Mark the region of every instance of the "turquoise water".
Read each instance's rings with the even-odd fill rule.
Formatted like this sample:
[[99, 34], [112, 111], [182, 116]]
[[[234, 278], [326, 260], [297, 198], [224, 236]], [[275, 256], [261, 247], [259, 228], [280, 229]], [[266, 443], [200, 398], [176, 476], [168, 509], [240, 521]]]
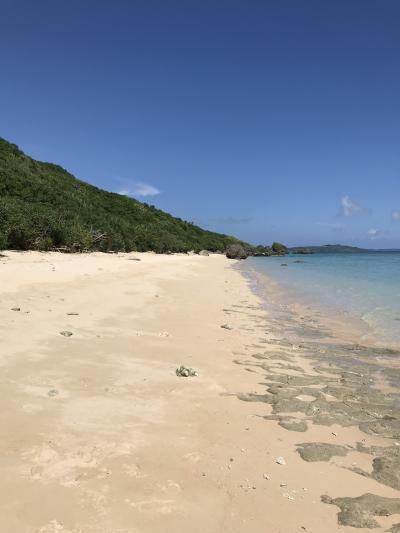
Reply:
[[[283, 288], [290, 289], [289, 293], [302, 303], [326, 307], [337, 312], [345, 311], [367, 324], [372, 338], [379, 342], [400, 345], [400, 252], [369, 252], [356, 254], [351, 253], [299, 255], [289, 255], [285, 257], [255, 257], [249, 259], [251, 266], [260, 273], [266, 274]], [[304, 263], [295, 263], [295, 261], [304, 261]]]

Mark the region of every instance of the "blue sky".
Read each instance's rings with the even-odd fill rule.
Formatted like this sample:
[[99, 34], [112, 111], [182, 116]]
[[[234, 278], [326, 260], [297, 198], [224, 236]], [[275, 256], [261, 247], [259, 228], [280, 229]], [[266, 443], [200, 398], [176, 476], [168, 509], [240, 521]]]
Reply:
[[57, 162], [82, 179], [112, 191], [129, 194], [204, 227], [236, 235], [251, 242], [263, 244], [277, 239], [290, 245], [340, 243], [377, 247], [400, 247], [400, 2], [396, 0], [304, 0], [248, 1], [92, 0], [63, 2], [6, 0], [2, 2], [0, 110], [0, 134], [37, 159]]

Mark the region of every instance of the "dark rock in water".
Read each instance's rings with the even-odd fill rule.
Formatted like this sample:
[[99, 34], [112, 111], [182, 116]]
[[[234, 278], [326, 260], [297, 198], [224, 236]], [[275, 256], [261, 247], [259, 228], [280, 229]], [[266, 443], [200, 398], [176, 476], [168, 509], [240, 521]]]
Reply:
[[61, 335], [65, 337], [70, 337], [74, 334], [72, 332], [68, 331], [61, 331], [60, 334]]
[[351, 450], [345, 446], [337, 445], [326, 443], [320, 443], [316, 442], [314, 443], [303, 443], [296, 445], [298, 446], [297, 451], [300, 455], [302, 459], [308, 462], [323, 461], [328, 461], [334, 456], [345, 456]]
[[284, 266], [288, 266], [286, 263], [282, 263], [281, 266], [283, 267]]
[[[285, 429], [286, 429], [290, 431], [302, 432], [306, 432], [308, 428], [306, 421], [293, 419], [289, 417], [274, 417], [280, 420], [279, 421], [278, 424]], [[272, 416], [269, 418], [273, 419]]]
[[305, 263], [305, 261], [301, 260], [295, 260], [294, 263], [301, 264], [301, 263]]
[[380, 483], [384, 484], [398, 490], [400, 489], [400, 446], [390, 446], [386, 447], [382, 446], [377, 446], [367, 447], [358, 442], [357, 451], [375, 455], [373, 462], [373, 470], [371, 473], [363, 470], [357, 467], [352, 467], [351, 470], [361, 475], [374, 479]]
[[345, 497], [332, 499], [327, 494], [321, 497], [321, 502], [338, 506], [341, 510], [338, 514], [338, 524], [358, 528], [376, 528], [380, 527], [379, 523], [372, 517], [377, 516], [387, 516], [400, 513], [400, 498], [388, 498], [368, 493], [361, 496], [353, 498], [349, 497]]
[[11, 310], [17, 312], [21, 311], [21, 308], [19, 307], [14, 307], [12, 308], [11, 309]]
[[226, 324], [224, 324], [220, 326], [222, 329], [231, 330], [233, 329], [230, 325]]
[[244, 248], [240, 245], [238, 244], [234, 244], [227, 247], [226, 252], [226, 257], [232, 259], [246, 259], [248, 255]]
[[206, 250], [201, 250], [199, 253], [200, 256], [208, 256], [210, 255], [208, 251]]
[[400, 420], [388, 417], [384, 417], [373, 421], [365, 422], [360, 425], [360, 429], [366, 433], [371, 434], [377, 434], [389, 438], [400, 438]]
[[180, 367], [176, 369], [176, 375], [179, 377], [197, 377], [199, 373], [192, 368], [188, 368], [183, 365], [180, 366]]

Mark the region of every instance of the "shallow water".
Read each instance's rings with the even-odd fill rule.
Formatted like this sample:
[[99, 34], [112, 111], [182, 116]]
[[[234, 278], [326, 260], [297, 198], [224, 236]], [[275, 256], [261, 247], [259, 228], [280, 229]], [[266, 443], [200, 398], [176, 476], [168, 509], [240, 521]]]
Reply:
[[393, 346], [400, 346], [400, 252], [370, 252], [354, 254], [333, 254], [289, 255], [285, 257], [255, 257], [248, 260], [249, 265], [258, 272], [266, 275], [280, 286], [284, 303], [299, 303], [345, 316], [350, 316], [363, 322], [368, 328], [367, 338], [373, 342]]

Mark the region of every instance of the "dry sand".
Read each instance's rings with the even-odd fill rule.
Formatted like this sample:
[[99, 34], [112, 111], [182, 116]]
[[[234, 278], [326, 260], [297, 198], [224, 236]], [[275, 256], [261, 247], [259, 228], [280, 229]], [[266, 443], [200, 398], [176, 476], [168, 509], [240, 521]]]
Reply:
[[[157, 256], [153, 254], [75, 255], [6, 252], [7, 257], [0, 260], [1, 301], [0, 310], [1, 417], [0, 422], [0, 531], [6, 533], [276, 533], [357, 531], [337, 524], [338, 507], [321, 503], [320, 496], [328, 491], [331, 496], [358, 496], [366, 491], [396, 498], [399, 492], [337, 466], [354, 463], [370, 471], [370, 458], [357, 452], [325, 462], [307, 463], [296, 453], [296, 443], [315, 440], [340, 444], [364, 440], [369, 445], [378, 441], [354, 428], [311, 426], [307, 434], [288, 431], [263, 417], [271, 411], [269, 405], [239, 401], [237, 393], [266, 393], [261, 369], [235, 364], [234, 360], [255, 353], [267, 336], [268, 317], [259, 298], [252, 293], [245, 279], [224, 256]], [[192, 378], [178, 378], [174, 370], [182, 364], [195, 368], [200, 375]], [[397, 520], [393, 516], [378, 518], [383, 530]], [[308, 363], [299, 356], [297, 363], [307, 370]], [[262, 350], [276, 350], [272, 344], [263, 344]], [[280, 455], [285, 459], [285, 466], [275, 462]], [[69, 338], [59, 334], [64, 330], [73, 333]], [[227, 322], [233, 329], [221, 329]]]

